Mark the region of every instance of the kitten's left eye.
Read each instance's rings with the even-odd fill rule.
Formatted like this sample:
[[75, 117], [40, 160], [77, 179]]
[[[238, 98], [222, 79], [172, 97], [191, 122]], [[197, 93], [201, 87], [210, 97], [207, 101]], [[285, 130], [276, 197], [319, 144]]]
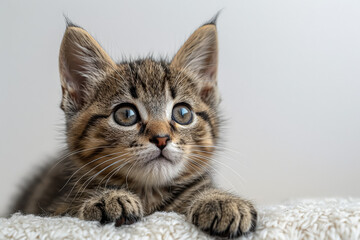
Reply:
[[138, 113], [135, 106], [134, 106], [130, 104], [123, 104], [119, 106], [114, 113], [114, 120], [120, 125], [125, 126], [129, 126], [133, 125], [138, 122], [139, 118]]
[[191, 123], [193, 119], [193, 115], [192, 112], [188, 106], [184, 104], [177, 104], [173, 109], [172, 113], [172, 117], [174, 121], [182, 125], [187, 125]]

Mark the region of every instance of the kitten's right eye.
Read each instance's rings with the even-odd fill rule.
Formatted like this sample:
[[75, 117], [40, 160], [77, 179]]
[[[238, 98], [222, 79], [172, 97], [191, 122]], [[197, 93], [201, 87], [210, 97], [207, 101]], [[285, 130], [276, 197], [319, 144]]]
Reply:
[[131, 126], [135, 124], [139, 121], [139, 115], [137, 110], [135, 106], [134, 105], [125, 103], [118, 106], [116, 110], [114, 112], [114, 119], [117, 124], [124, 126]]
[[193, 115], [191, 110], [189, 106], [187, 104], [181, 103], [174, 106], [172, 114], [172, 119], [178, 123], [182, 125], [187, 125], [191, 123], [193, 119]]

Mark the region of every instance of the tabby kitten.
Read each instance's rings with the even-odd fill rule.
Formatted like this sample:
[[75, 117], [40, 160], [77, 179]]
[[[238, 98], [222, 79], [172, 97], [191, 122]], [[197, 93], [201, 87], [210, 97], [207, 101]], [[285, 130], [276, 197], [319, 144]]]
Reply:
[[217, 82], [218, 48], [216, 24], [214, 20], [198, 28], [189, 38], [170, 62], [163, 60], [157, 61], [151, 58], [115, 63], [93, 37], [81, 27], [68, 23], [60, 48], [59, 62], [62, 91], [63, 95], [61, 105], [66, 117], [67, 150], [60, 159], [48, 165], [27, 187], [12, 210], [30, 214], [49, 215], [68, 215], [91, 221], [98, 221], [103, 224], [115, 222], [116, 226], [133, 223], [156, 211], [173, 211], [186, 215], [187, 219], [201, 229], [211, 235], [232, 238], [254, 231], [258, 214], [250, 202], [214, 187], [211, 173], [211, 160], [219, 135], [220, 120], [218, 116], [219, 98]]

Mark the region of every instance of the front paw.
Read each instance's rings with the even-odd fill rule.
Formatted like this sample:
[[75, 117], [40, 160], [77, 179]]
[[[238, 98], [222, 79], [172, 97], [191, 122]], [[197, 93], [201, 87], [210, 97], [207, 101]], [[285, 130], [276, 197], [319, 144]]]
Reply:
[[257, 212], [251, 203], [229, 194], [216, 190], [208, 190], [198, 196], [191, 206], [188, 212], [188, 220], [198, 227], [202, 230], [214, 236], [229, 238], [233, 238], [241, 236], [254, 231], [256, 226], [257, 216]]
[[143, 215], [143, 209], [139, 197], [127, 191], [123, 190], [108, 190], [99, 196], [93, 197], [86, 201], [82, 206], [79, 213], [79, 218], [82, 219], [92, 221], [98, 221], [103, 224], [114, 222], [116, 227], [123, 225], [131, 224], [141, 219]]

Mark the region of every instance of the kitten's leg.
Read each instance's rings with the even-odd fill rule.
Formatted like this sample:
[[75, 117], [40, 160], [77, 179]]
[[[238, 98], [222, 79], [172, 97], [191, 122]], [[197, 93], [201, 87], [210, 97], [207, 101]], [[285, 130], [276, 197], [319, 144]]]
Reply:
[[233, 195], [217, 189], [207, 189], [195, 196], [195, 198], [189, 208], [187, 214], [188, 220], [201, 229], [211, 235], [229, 238], [234, 238], [246, 234], [255, 230], [257, 218], [257, 212], [250, 202]]
[[115, 226], [119, 226], [125, 224], [131, 224], [141, 219], [143, 215], [143, 208], [140, 200], [138, 196], [126, 190], [120, 189], [115, 190], [106, 190], [99, 195], [94, 196], [85, 201], [82, 205], [77, 216], [81, 219], [93, 221], [98, 221], [103, 224], [111, 222], [115, 222]]

